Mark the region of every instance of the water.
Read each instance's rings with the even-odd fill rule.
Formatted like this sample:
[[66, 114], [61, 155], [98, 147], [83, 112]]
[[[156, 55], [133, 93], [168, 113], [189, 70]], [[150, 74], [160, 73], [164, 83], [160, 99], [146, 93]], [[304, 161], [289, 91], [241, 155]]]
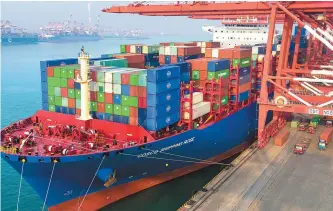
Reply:
[[[45, 43], [33, 45], [11, 46], [2, 46], [1, 59], [1, 128], [15, 121], [34, 114], [36, 110], [41, 109], [41, 92], [39, 62], [41, 60], [55, 59], [60, 58], [75, 57], [80, 50], [83, 44], [86, 51], [90, 53], [93, 57], [97, 57], [104, 53], [115, 53], [119, 52], [119, 45], [129, 43], [139, 43], [152, 44], [161, 42], [174, 41], [206, 40], [210, 39], [209, 35], [198, 37], [172, 37], [156, 38], [145, 40], [103, 40], [98, 42], [74, 43], [53, 44]], [[138, 211], [153, 211], [157, 210], [162, 211], [176, 210], [189, 198], [195, 189], [199, 189], [220, 171], [220, 166], [213, 166], [152, 188], [129, 197], [102, 209], [104, 211], [109, 211], [122, 210], [129, 211], [133, 210]], [[1, 203], [3, 211], [11, 211], [16, 210], [18, 192], [20, 175], [5, 162], [1, 161]], [[29, 185], [23, 180], [19, 208], [20, 211], [30, 211], [41, 210], [43, 202]]]

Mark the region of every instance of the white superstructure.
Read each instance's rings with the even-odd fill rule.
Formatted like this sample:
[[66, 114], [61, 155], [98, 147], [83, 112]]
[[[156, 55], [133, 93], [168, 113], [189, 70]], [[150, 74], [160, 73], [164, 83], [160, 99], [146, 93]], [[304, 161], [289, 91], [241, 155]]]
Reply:
[[221, 26], [202, 26], [203, 31], [209, 32], [213, 34], [213, 41], [221, 43], [221, 47], [228, 48], [240, 45], [251, 45], [265, 43], [267, 42], [268, 32], [268, 20], [263, 21], [255, 18], [249, 19], [250, 18], [244, 19], [239, 18], [235, 20], [223, 20]]

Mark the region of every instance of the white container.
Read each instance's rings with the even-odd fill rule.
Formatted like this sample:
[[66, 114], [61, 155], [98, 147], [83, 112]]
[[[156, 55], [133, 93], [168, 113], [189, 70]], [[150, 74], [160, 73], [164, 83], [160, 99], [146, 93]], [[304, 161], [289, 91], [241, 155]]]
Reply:
[[105, 74], [105, 83], [112, 83], [113, 82], [112, 78], [114, 78], [112, 76], [112, 74], [113, 76], [112, 71], [107, 71]]
[[[192, 120], [196, 119], [210, 112], [211, 107], [211, 103], [209, 102], [201, 102], [199, 103], [194, 105], [192, 109]], [[186, 112], [184, 114], [184, 119], [189, 119], [189, 114], [190, 113]]]
[[259, 47], [257, 46], [253, 46], [252, 49], [252, 54], [258, 54], [258, 51]]
[[96, 82], [91, 81], [90, 83], [89, 81], [89, 87], [90, 91], [98, 91], [98, 87]]
[[160, 46], [159, 51], [160, 56], [161, 55], [165, 55], [165, 47], [164, 46]]
[[142, 53], [144, 54], [148, 54], [148, 46], [147, 45], [143, 45], [142, 48]]
[[219, 56], [219, 49], [218, 48], [214, 48], [212, 51], [212, 58], [218, 58]]
[[130, 53], [136, 53], [136, 46], [135, 45], [131, 45], [130, 48]]
[[201, 48], [201, 53], [205, 53], [206, 52], [206, 48], [204, 47]]
[[105, 83], [105, 93], [113, 93], [113, 84], [111, 83]]
[[[201, 102], [203, 102], [203, 93], [201, 92], [194, 92], [193, 95], [192, 103], [193, 105], [197, 104]], [[185, 102], [184, 105], [184, 107], [189, 107], [190, 105], [190, 103], [189, 102]], [[189, 94], [184, 97], [186, 98], [190, 98], [190, 95]]]
[[197, 46], [201, 47], [202, 45], [202, 43], [201, 42], [197, 42]]
[[206, 42], [202, 42], [201, 47], [206, 48]]
[[262, 62], [265, 56], [266, 55], [258, 55], [258, 62]]
[[178, 48], [175, 46], [170, 46], [170, 55], [175, 56], [179, 55], [178, 54]]
[[276, 51], [280, 51], [281, 47], [281, 44], [278, 44], [276, 48]]
[[113, 93], [116, 94], [121, 94], [121, 84], [113, 84]]
[[170, 46], [165, 46], [165, 54], [163, 55], [171, 55], [171, 51]]
[[272, 56], [276, 56], [276, 51], [272, 51]]

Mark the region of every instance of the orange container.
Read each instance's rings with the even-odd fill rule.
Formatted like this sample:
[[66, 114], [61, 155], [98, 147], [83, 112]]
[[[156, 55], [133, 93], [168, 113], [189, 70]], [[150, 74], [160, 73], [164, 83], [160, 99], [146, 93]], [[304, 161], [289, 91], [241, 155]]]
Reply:
[[203, 70], [201, 70], [200, 73], [200, 80], [207, 80], [207, 71]]
[[164, 64], [165, 62], [165, 56], [163, 55], [159, 55], [159, 62], [160, 64]]
[[146, 87], [143, 87], [139, 86], [138, 89], [138, 97], [141, 97], [146, 98], [147, 94], [147, 92]]
[[213, 48], [206, 48], [205, 53], [205, 57], [208, 58], [212, 58], [212, 52]]
[[325, 141], [327, 144], [331, 142], [333, 134], [333, 128], [326, 128], [320, 135], [320, 139], [322, 140], [326, 140]]
[[278, 146], [283, 146], [284, 143], [288, 140], [290, 133], [288, 130], [283, 130], [285, 131], [280, 132], [275, 139], [275, 145]]
[[139, 91], [138, 86], [132, 86], [131, 84], [130, 89], [130, 96], [138, 96], [139, 92], [138, 89]]
[[172, 63], [177, 63], [178, 61], [177, 60], [177, 56], [171, 56], [171, 63], [174, 64]]
[[198, 58], [200, 59], [195, 59], [187, 60], [187, 62], [191, 63], [192, 70], [194, 70], [207, 71], [208, 65], [208, 61], [214, 60], [211, 58]]
[[67, 80], [68, 88], [72, 89], [76, 88], [74, 86], [74, 80], [73, 79], [69, 79]]
[[75, 99], [69, 98], [68, 99], [68, 107], [71, 108], [75, 108]]
[[126, 53], [130, 53], [130, 45], [126, 45], [125, 48]]
[[105, 103], [112, 104], [113, 104], [113, 94], [111, 93], [104, 93], [105, 97]]
[[195, 80], [193, 84], [194, 84], [195, 87], [205, 87], [206, 81], [204, 80]]
[[197, 46], [186, 46], [182, 47], [178, 47], [177, 49], [177, 52], [178, 56], [185, 56], [194, 55], [201, 54], [201, 47]]
[[74, 112], [78, 115], [82, 114], [81, 113], [81, 109], [76, 109], [76, 112]]
[[49, 77], [53, 77], [54, 75], [54, 71], [53, 67], [47, 67], [47, 76]]
[[97, 105], [97, 111], [103, 113], [105, 112], [105, 107], [104, 103], [102, 103], [98, 102]]
[[219, 48], [220, 46], [220, 42], [206, 42], [206, 48]]
[[138, 124], [138, 118], [130, 117], [129, 120], [129, 124], [132, 125], [137, 126]]
[[138, 118], [138, 108], [134, 107], [130, 107], [130, 117], [137, 118]]
[[252, 51], [251, 49], [235, 48], [230, 48], [226, 49], [219, 49], [219, 58], [232, 59], [237, 59], [248, 58], [252, 56]]

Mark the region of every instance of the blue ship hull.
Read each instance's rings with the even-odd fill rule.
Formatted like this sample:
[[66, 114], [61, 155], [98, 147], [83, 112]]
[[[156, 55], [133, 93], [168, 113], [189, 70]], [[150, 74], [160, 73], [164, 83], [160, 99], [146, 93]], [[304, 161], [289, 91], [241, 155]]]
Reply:
[[58, 43], [75, 42], [92, 41], [98, 41], [102, 39], [100, 36], [57, 36], [55, 37], [54, 37], [42, 39], [38, 40], [41, 42]]
[[[146, 178], [155, 176], [194, 165], [193, 160], [186, 158], [175, 157], [173, 155], [160, 153], [162, 152], [206, 160], [224, 153], [239, 146], [254, 140], [257, 126], [257, 103], [252, 103], [235, 113], [202, 129], [195, 129], [147, 144], [143, 150], [137, 146], [122, 151], [123, 155], [117, 153], [113, 151], [102, 161], [103, 153], [99, 153], [88, 155], [83, 155], [60, 157], [60, 162], [55, 164], [53, 177], [47, 199], [46, 204], [50, 207], [63, 203], [70, 200], [75, 200], [78, 205], [78, 197], [83, 197], [100, 164], [102, 164], [87, 194], [100, 192], [106, 189], [112, 189], [120, 185]], [[27, 161], [25, 164], [23, 177], [30, 184], [40, 197], [44, 201], [53, 165], [49, 157], [45, 157], [27, 156]], [[22, 163], [18, 161], [18, 155], [6, 155], [1, 153], [2, 157], [19, 173], [21, 173]], [[116, 169], [116, 174], [117, 182], [110, 187], [105, 187], [104, 184], [108, 175], [113, 173]], [[41, 158], [45, 160], [42, 162], [37, 161]], [[153, 159], [148, 157], [154, 157], [160, 159]]]
[[34, 44], [38, 43], [38, 39], [37, 35], [35, 36], [8, 36], [4, 35], [6, 36], [1, 36], [1, 44], [4, 45], [9, 45], [26, 44]]

